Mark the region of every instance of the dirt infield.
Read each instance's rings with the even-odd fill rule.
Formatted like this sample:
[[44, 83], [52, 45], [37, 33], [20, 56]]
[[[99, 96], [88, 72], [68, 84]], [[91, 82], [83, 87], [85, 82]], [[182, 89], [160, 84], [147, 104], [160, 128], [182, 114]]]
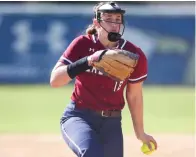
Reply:
[[[74, 157], [76, 156], [72, 153], [64, 142], [60, 135], [4, 135], [0, 135], [0, 157]], [[157, 151], [150, 156], [154, 157], [194, 157], [195, 151], [195, 140], [193, 135], [155, 135], [154, 137], [156, 138], [159, 146]], [[140, 142], [133, 136], [124, 136], [125, 146], [125, 157], [146, 157], [140, 151]]]

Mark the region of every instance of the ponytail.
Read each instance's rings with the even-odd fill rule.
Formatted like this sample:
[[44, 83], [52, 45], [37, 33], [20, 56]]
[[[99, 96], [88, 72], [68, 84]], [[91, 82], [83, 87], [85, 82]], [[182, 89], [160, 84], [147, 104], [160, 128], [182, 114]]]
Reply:
[[94, 24], [91, 24], [91, 26], [90, 24], [86, 30], [86, 34], [93, 35], [91, 34], [96, 34], [97, 32], [97, 31]]

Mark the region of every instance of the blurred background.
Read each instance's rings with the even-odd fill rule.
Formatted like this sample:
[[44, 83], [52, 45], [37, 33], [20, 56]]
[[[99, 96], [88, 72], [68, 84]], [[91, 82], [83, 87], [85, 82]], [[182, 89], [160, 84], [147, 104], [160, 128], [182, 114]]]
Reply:
[[[98, 2], [78, 2], [40, 2], [0, 2], [0, 156], [5, 157], [26, 157], [34, 155], [39, 156], [66, 156], [67, 152], [63, 151], [65, 146], [61, 138], [60, 131], [59, 120], [64, 109], [69, 101], [73, 88], [73, 82], [66, 86], [59, 89], [52, 89], [49, 84], [51, 70], [61, 55], [72, 40], [77, 36], [85, 33], [85, 30], [92, 21], [93, 15], [93, 6]], [[148, 59], [149, 68], [148, 79], [144, 82], [145, 122], [147, 131], [157, 134], [175, 134], [191, 135], [188, 139], [176, 138], [184, 141], [183, 149], [176, 146], [176, 149], [168, 148], [168, 154], [161, 154], [165, 157], [175, 156], [192, 157], [194, 151], [193, 138], [195, 121], [194, 116], [195, 107], [194, 109], [195, 97], [194, 91], [195, 83], [195, 2], [143, 2], [137, 1], [123, 2], [118, 2], [120, 6], [126, 10], [125, 20], [126, 24], [124, 38], [139, 46], [145, 53]], [[133, 132], [131, 121], [127, 107], [125, 107], [123, 118], [123, 131], [128, 135]], [[62, 154], [56, 155], [54, 150], [54, 146]], [[167, 146], [159, 135], [163, 148]], [[32, 147], [32, 143], [39, 147]], [[192, 154], [182, 154], [186, 152], [192, 153]], [[173, 135], [169, 140], [173, 141]], [[45, 150], [51, 150], [50, 154]], [[136, 155], [139, 152], [136, 148]], [[159, 153], [158, 157], [163, 157]], [[187, 151], [181, 151], [187, 148]]]
[[[0, 40], [1, 44], [0, 63], [0, 83], [44, 83], [48, 84], [51, 69], [71, 41], [78, 35], [85, 32], [86, 27], [92, 22], [93, 15], [92, 8], [96, 2], [31, 2], [11, 3], [5, 2], [0, 4]], [[126, 27], [124, 37], [142, 48], [148, 58], [149, 64], [149, 77], [145, 84], [168, 84], [185, 85], [194, 86], [194, 49], [195, 51], [194, 33], [195, 26], [194, 19], [194, 4], [190, 2], [166, 2], [162, 3], [158, 2], [121, 2], [121, 5], [127, 10], [126, 17]]]

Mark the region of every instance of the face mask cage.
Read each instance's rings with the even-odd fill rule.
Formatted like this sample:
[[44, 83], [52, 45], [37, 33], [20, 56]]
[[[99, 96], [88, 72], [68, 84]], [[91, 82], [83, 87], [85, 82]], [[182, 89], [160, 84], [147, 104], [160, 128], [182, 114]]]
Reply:
[[122, 36], [124, 32], [125, 26], [124, 27], [124, 23], [122, 20], [121, 23], [114, 22], [100, 19], [99, 22], [100, 26], [107, 32], [109, 33], [108, 29], [107, 31], [105, 27], [104, 29], [104, 26], [100, 23], [103, 22], [111, 24], [114, 24], [119, 26], [119, 28], [118, 32], [115, 33], [118, 33]]

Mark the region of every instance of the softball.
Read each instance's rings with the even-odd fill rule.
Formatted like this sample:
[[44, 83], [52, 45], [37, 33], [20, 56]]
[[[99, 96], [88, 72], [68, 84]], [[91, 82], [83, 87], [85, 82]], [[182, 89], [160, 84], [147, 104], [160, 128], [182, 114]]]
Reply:
[[150, 150], [147, 144], [143, 143], [142, 147], [141, 145], [141, 150], [144, 154], [149, 155], [155, 151], [155, 144], [154, 146], [153, 142], [150, 142], [152, 149], [152, 151]]

